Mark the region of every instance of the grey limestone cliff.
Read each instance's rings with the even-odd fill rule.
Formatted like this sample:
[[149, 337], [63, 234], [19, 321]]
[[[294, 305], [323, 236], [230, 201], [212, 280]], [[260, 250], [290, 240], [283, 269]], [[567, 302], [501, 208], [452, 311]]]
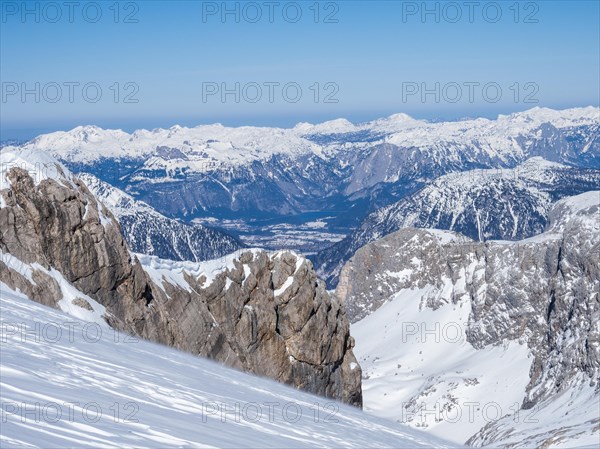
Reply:
[[352, 352], [353, 340], [349, 333], [349, 322], [339, 302], [330, 296], [306, 259], [289, 252], [270, 254], [259, 251], [243, 251], [227, 260], [226, 267], [218, 272], [210, 282], [194, 268], [181, 271], [185, 282], [178, 285], [153, 279], [135, 255], [131, 254], [111, 213], [97, 201], [84, 184], [57, 164], [58, 176], [36, 182], [26, 170], [14, 167], [3, 171], [8, 187], [1, 191], [0, 223], [2, 223], [1, 252], [22, 262], [33, 273], [29, 277], [0, 260], [0, 280], [10, 288], [19, 289], [38, 302], [56, 307], [62, 296], [60, 287], [51, 273], [56, 271], [78, 290], [106, 307], [106, 321], [116, 329], [202, 356], [206, 356], [238, 369], [269, 377], [304, 390], [359, 406], [362, 402], [360, 369]]

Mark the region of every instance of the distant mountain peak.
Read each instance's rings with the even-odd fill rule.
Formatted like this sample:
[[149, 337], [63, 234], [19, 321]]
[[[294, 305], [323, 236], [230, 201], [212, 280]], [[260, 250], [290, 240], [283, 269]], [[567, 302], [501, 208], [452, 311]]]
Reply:
[[[291, 128], [255, 127], [251, 126], [227, 127], [220, 124], [201, 125], [191, 128], [175, 125], [167, 129], [137, 130], [130, 134], [121, 130], [103, 129], [94, 125], [79, 126], [69, 131], [61, 131], [42, 135], [23, 145], [49, 151], [59, 159], [77, 162], [93, 161], [103, 158], [117, 157], [142, 158], [148, 156], [155, 147], [168, 146], [192, 152], [205, 152], [207, 158], [231, 164], [248, 162], [252, 160], [267, 159], [276, 154], [294, 155], [299, 154], [321, 154], [323, 149], [312, 136], [319, 135], [337, 135], [341, 142], [360, 146], [364, 144], [361, 139], [368, 135], [375, 136], [379, 141], [402, 146], [426, 147], [456, 140], [490, 140], [490, 151], [501, 153], [513, 151], [511, 140], [547, 122], [557, 128], [599, 124], [600, 109], [592, 107], [567, 109], [560, 111], [537, 107], [526, 111], [507, 115], [501, 115], [495, 120], [474, 119], [457, 122], [441, 122], [433, 123], [415, 119], [404, 113], [398, 113], [366, 123], [355, 124], [344, 118], [340, 118], [317, 124], [302, 122]], [[231, 149], [205, 147], [208, 141], [231, 142]]]

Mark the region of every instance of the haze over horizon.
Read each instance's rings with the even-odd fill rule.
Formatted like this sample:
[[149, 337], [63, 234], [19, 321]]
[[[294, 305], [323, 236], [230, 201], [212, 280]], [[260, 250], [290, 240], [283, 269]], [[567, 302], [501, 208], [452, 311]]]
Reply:
[[455, 120], [467, 117], [494, 117], [539, 106], [557, 109], [600, 105], [597, 81], [599, 45], [598, 2], [560, 2], [480, 3], [471, 9], [459, 2], [371, 2], [366, 9], [360, 2], [348, 2], [286, 3], [272, 10], [259, 2], [129, 2], [95, 8], [52, 10], [35, 2], [3, 2], [0, 35], [2, 94], [1, 139], [28, 139], [42, 133], [73, 128], [83, 124], [128, 130], [221, 122], [229, 127], [242, 125], [290, 127], [299, 122], [317, 123], [342, 117], [359, 123], [401, 112], [423, 120]]
[[[302, 123], [309, 123], [315, 125], [334, 120], [348, 120], [355, 125], [364, 124], [379, 119], [402, 113], [402, 111], [384, 116], [372, 117], [365, 120], [350, 120], [346, 117], [335, 117], [329, 118], [319, 121], [309, 122], [300, 120], [287, 122], [280, 125], [275, 125], [267, 122], [249, 123], [242, 121], [231, 120], [208, 122], [210, 121], [195, 123], [190, 120], [181, 122], [161, 124], [159, 123], [155, 126], [119, 126], [117, 123], [113, 126], [102, 126], [96, 123], [80, 123], [74, 126], [62, 126], [55, 128], [23, 129], [9, 130], [3, 131], [2, 137], [0, 143], [13, 140], [22, 141], [30, 140], [40, 135], [61, 131], [68, 132], [78, 127], [94, 126], [107, 130], [121, 130], [131, 134], [136, 131], [141, 130], [166, 129], [176, 126], [191, 128], [208, 125], [221, 125], [225, 127], [242, 127], [246, 126], [255, 127], [268, 127], [286, 129], [290, 129]], [[495, 114], [476, 116], [468, 116], [452, 118], [448, 118], [436, 117], [432, 118], [409, 116], [412, 118], [432, 123], [439, 122], [449, 122], [466, 121], [481, 118], [485, 118], [491, 120], [495, 120], [500, 116], [526, 112], [536, 107]], [[575, 106], [571, 108], [547, 108], [557, 110], [572, 109], [592, 107], [599, 108], [599, 105], [585, 105], [583, 106]]]

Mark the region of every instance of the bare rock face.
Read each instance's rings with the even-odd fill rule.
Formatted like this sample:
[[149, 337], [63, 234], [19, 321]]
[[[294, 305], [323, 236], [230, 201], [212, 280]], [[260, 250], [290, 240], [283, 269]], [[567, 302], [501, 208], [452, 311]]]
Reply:
[[2, 196], [0, 249], [2, 253], [25, 264], [32, 273], [33, 282], [8, 264], [0, 261], [0, 280], [11, 288], [19, 288], [34, 300], [55, 307], [62, 296], [56, 281], [46, 273], [51, 269], [57, 270], [71, 284], [106, 308], [106, 320], [112, 327], [147, 339], [219, 361], [229, 366], [272, 378], [310, 392], [358, 406], [362, 405], [361, 370], [352, 352], [354, 343], [349, 333], [349, 321], [339, 302], [330, 296], [308, 260], [287, 252], [272, 254], [259, 251], [245, 251], [224, 261], [224, 268], [209, 279], [189, 264], [179, 270], [185, 281], [171, 282], [151, 276], [137, 258], [131, 254], [112, 215], [98, 202], [81, 181], [64, 172], [54, 179], [45, 179], [36, 184], [28, 172], [19, 168], [13, 168], [4, 173], [11, 187], [0, 191]]

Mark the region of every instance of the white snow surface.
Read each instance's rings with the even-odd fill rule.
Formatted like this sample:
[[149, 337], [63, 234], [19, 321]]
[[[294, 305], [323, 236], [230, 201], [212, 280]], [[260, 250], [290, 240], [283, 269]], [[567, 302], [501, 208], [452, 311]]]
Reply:
[[0, 190], [8, 189], [11, 187], [10, 182], [6, 177], [7, 173], [13, 168], [20, 168], [26, 170], [32, 178], [36, 186], [45, 179], [53, 179], [62, 183], [67, 183], [74, 187], [73, 176], [67, 168], [46, 152], [39, 149], [27, 147], [20, 148], [12, 147], [5, 147], [0, 153]]
[[[587, 379], [582, 376], [575, 383], [575, 387], [564, 391], [528, 410], [519, 410], [518, 414], [509, 415], [503, 418], [496, 424], [498, 437], [490, 447], [540, 447], [553, 436], [551, 448], [598, 448], [600, 444], [598, 425], [600, 417], [600, 405], [597, 392]], [[474, 441], [475, 446], [480, 442]]]
[[[266, 447], [277, 448], [356, 447], [430, 448], [452, 447], [452, 444], [413, 429], [366, 414], [358, 409], [305, 393], [272, 381], [228, 369], [216, 363], [165, 347], [132, 338], [108, 329], [98, 332], [98, 327], [83, 329], [86, 323], [32, 301], [0, 284], [0, 297], [2, 329], [1, 387], [2, 395], [2, 421], [0, 443], [1, 447], [155, 448], [199, 448], [203, 447], [246, 448]], [[51, 329], [46, 339], [35, 329]]]
[[[525, 395], [525, 388], [529, 380], [529, 369], [532, 362], [526, 346], [512, 342], [500, 347], [487, 347], [478, 351], [468, 343], [465, 333], [471, 308], [468, 297], [456, 304], [449, 303], [434, 311], [422, 305], [422, 299], [430, 294], [430, 288], [403, 290], [372, 314], [351, 326], [351, 333], [356, 340], [355, 353], [363, 370], [363, 398], [365, 411], [421, 429], [461, 444], [487, 423], [518, 409]], [[450, 290], [453, 286], [448, 278], [446, 286]]]
[[565, 226], [572, 222], [576, 222], [579, 227], [589, 229], [595, 231], [596, 233], [600, 232], [600, 190], [594, 190], [576, 196], [568, 197], [556, 202], [555, 209], [561, 211], [558, 216], [551, 217], [551, 221], [549, 227], [548, 232], [558, 233], [563, 231]]

